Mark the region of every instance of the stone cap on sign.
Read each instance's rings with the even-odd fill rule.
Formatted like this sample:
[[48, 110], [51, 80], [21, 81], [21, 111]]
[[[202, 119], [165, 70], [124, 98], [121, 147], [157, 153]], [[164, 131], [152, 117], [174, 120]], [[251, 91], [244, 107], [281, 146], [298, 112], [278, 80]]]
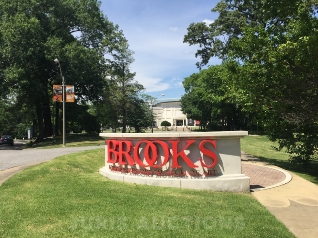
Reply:
[[190, 138], [188, 137], [195, 138], [209, 138], [216, 139], [237, 138], [241, 138], [248, 135], [248, 131], [219, 131], [215, 132], [200, 132], [178, 133], [169, 132], [165, 133], [101, 133], [98, 135], [104, 138], [126, 138], [135, 139], [140, 138], [146, 139], [170, 138], [168, 139], [177, 138]]

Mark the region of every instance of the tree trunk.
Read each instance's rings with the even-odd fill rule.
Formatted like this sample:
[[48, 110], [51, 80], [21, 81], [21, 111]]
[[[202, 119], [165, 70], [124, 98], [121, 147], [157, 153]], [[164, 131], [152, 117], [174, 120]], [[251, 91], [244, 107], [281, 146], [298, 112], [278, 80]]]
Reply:
[[126, 123], [127, 125], [126, 118], [126, 108], [123, 108], [123, 112], [122, 127], [122, 133], [126, 133]]
[[55, 104], [55, 109], [54, 122], [52, 123], [56, 124], [53, 126], [55, 127], [54, 130], [54, 135], [59, 135], [59, 129], [58, 131], [59, 125], [59, 113], [60, 103], [56, 101]]
[[43, 107], [44, 126], [44, 135], [45, 137], [50, 136], [53, 134], [53, 130], [51, 118], [52, 118], [51, 115], [51, 106], [50, 108], [49, 104], [45, 104]]
[[38, 133], [36, 141], [42, 141], [44, 137], [43, 134], [44, 129], [43, 126], [43, 119], [42, 110], [40, 105], [39, 103], [36, 107], [37, 120], [38, 128]]
[[52, 118], [51, 115], [52, 115], [50, 103], [51, 98], [49, 96], [47, 91], [46, 90], [43, 102], [43, 108], [44, 126], [44, 135], [45, 137], [50, 136], [54, 135], [53, 134]]

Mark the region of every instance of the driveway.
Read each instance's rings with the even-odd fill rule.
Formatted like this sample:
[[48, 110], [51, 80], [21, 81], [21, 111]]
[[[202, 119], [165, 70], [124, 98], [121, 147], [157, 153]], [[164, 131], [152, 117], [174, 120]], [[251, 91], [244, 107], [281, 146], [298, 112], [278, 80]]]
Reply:
[[15, 146], [5, 145], [0, 145], [0, 171], [1, 171], [15, 167], [25, 165], [34, 164], [53, 159], [53, 158], [67, 154], [88, 150], [99, 148], [104, 148], [104, 145], [98, 146], [76, 147], [53, 148], [51, 149], [23, 149], [23, 142], [15, 142]]
[[19, 141], [16, 142], [15, 140], [14, 145], [15, 146], [8, 145], [4, 144], [6, 145], [0, 145], [0, 157], [3, 153], [1, 152], [4, 150], [22, 150], [24, 147], [25, 142]]

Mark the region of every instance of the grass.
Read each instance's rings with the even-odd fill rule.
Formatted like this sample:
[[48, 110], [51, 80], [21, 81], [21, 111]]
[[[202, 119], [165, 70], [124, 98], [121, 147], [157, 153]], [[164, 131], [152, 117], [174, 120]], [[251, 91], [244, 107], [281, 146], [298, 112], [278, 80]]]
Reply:
[[259, 158], [260, 160], [269, 164], [275, 165], [284, 169], [291, 171], [307, 180], [308, 180], [318, 185], [318, 161], [313, 161], [310, 166], [305, 166], [301, 164], [297, 164], [289, 162], [289, 156], [286, 152], [282, 151], [277, 151], [275, 148], [278, 144], [272, 142], [265, 136], [245, 136], [241, 141], [241, 149], [245, 152]]
[[109, 180], [98, 173], [98, 169], [104, 166], [104, 149], [97, 149], [63, 156], [37, 166], [29, 168], [15, 175], [0, 186], [0, 237], [134, 237], [294, 237], [283, 224], [279, 221], [249, 194], [175, 189], [132, 184]]
[[[66, 146], [70, 147], [87, 146], [94, 146], [103, 145], [105, 144], [105, 140], [97, 135], [77, 134], [67, 134], [65, 138], [65, 140]], [[26, 145], [27, 148], [59, 148], [61, 147], [63, 143], [62, 136], [58, 136], [54, 137], [50, 137], [40, 142], [32, 141], [33, 142], [28, 142]]]
[[[101, 137], [97, 135], [90, 135], [84, 134], [78, 133], [80, 134], [67, 134], [65, 140], [66, 146], [70, 147], [81, 146], [94, 146], [103, 145], [105, 144], [105, 140]], [[59, 148], [61, 147], [63, 142], [62, 140], [62, 136], [57, 136], [53, 137], [49, 137], [40, 142], [36, 142], [35, 140], [32, 141], [27, 143], [26, 146], [28, 148]], [[174, 132], [178, 133], [183, 132], [188, 132], [188, 130], [181, 128], [180, 127], [178, 131], [172, 130], [166, 131], [161, 128], [155, 128], [153, 133], [161, 133]], [[108, 130], [107, 130], [103, 132], [106, 133], [112, 133], [112, 131]], [[150, 129], [144, 132], [145, 133], [151, 133]], [[117, 133], [121, 133], [121, 131], [117, 131]], [[136, 133], [133, 131], [131, 131], [131, 133]]]

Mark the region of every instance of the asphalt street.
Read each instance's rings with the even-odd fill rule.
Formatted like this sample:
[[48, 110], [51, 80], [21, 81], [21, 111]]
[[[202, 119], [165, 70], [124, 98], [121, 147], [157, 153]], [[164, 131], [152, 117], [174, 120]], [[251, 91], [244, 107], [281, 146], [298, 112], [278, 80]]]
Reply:
[[68, 147], [48, 149], [23, 149], [23, 142], [15, 142], [15, 146], [5, 145], [0, 145], [0, 171], [6, 170], [14, 167], [26, 165], [39, 163], [50, 160], [62, 155], [79, 152], [81, 151], [90, 150], [98, 148], [104, 148], [104, 145], [98, 146], [76, 147]]

